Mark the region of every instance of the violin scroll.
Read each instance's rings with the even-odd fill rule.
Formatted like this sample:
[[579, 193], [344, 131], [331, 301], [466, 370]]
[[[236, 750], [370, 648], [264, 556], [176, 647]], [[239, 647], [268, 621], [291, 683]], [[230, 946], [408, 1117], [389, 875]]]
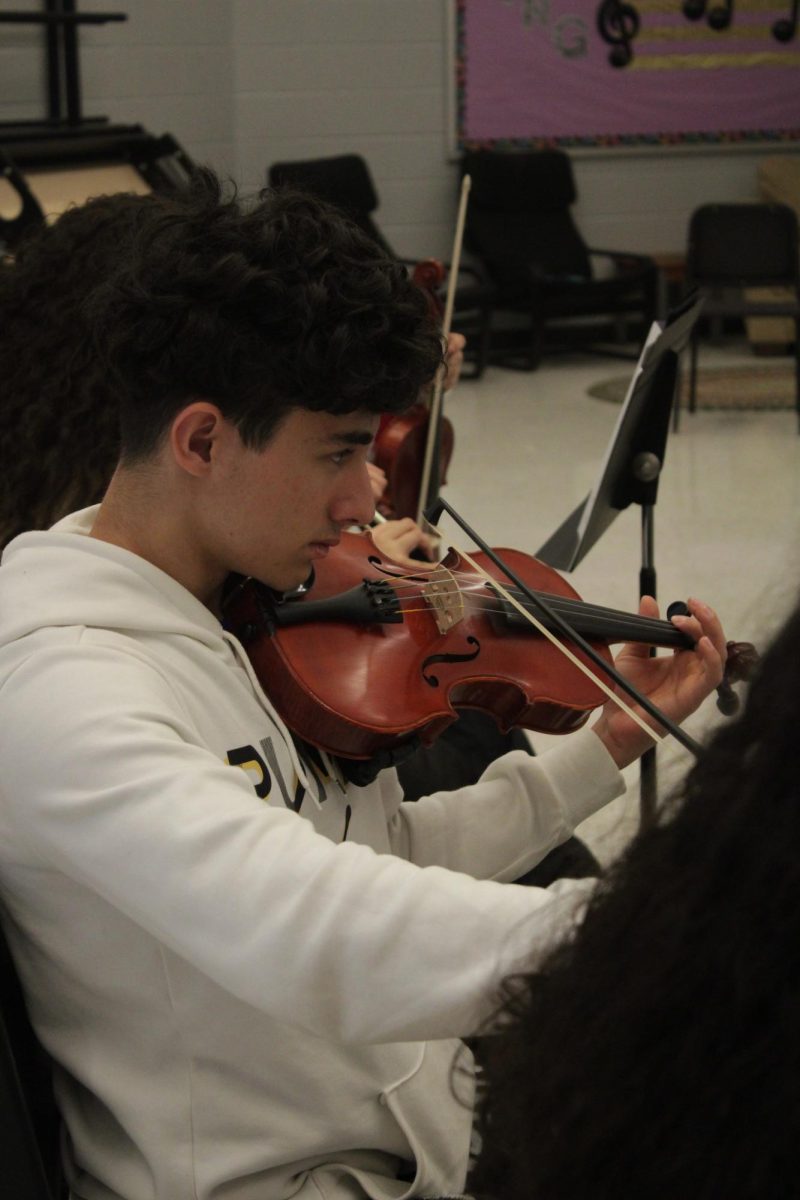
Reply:
[[717, 708], [726, 716], [734, 715], [740, 707], [740, 700], [733, 690], [733, 684], [741, 681], [748, 682], [753, 676], [760, 660], [759, 655], [752, 643], [729, 641], [726, 643], [727, 657], [722, 681], [717, 690]]
[[[726, 645], [727, 656], [722, 680], [717, 689], [717, 708], [724, 716], [732, 716], [738, 712], [740, 705], [739, 697], [733, 692], [733, 685], [738, 682], [747, 682], [751, 679], [760, 660], [759, 654], [751, 643], [744, 642], [728, 641]], [[682, 601], [676, 601], [668, 606], [667, 611], [668, 619], [675, 615], [689, 615], [689, 607]]]
[[446, 275], [446, 268], [441, 261], [434, 259], [425, 259], [416, 264], [412, 272], [412, 281], [427, 294], [432, 314], [436, 318], [441, 319], [443, 312], [443, 306], [441, 298], [441, 289], [444, 283]]

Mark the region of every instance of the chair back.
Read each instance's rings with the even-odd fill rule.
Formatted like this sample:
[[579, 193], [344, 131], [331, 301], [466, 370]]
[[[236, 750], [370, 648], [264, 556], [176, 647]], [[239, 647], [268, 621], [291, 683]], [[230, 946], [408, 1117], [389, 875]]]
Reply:
[[56, 1200], [61, 1194], [61, 1173], [58, 1155], [59, 1121], [52, 1094], [50, 1062], [31, 1029], [17, 976], [4, 936], [0, 932], [0, 1125], [2, 1129], [2, 1151], [0, 1155], [0, 1176], [3, 1194], [14, 1200]]
[[463, 170], [471, 176], [472, 184], [465, 233], [465, 244], [482, 258], [501, 291], [528, 288], [531, 270], [540, 276], [580, 278], [591, 278], [588, 249], [573, 220], [570, 209], [577, 198], [570, 158], [561, 150], [525, 152], [476, 151], [464, 155]]
[[362, 229], [375, 239], [384, 251], [393, 257], [393, 252], [370, 215], [378, 208], [378, 199], [369, 169], [364, 159], [355, 153], [331, 157], [274, 163], [269, 167], [268, 180], [270, 186], [293, 186], [309, 192], [346, 212]]
[[798, 220], [793, 210], [784, 204], [748, 203], [744, 204], [707, 204], [696, 209], [690, 218], [686, 268], [686, 279], [688, 287], [737, 288], [748, 286], [798, 286]]

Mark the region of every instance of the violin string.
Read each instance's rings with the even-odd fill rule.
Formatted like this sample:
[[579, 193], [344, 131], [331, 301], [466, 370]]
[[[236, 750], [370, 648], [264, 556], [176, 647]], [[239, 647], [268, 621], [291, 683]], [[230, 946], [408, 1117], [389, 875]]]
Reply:
[[[644, 622], [635, 628], [620, 630], [619, 624], [608, 618], [607, 622], [608, 644], [615, 644], [631, 641], [661, 645], [666, 648], [681, 649], [689, 648], [678, 642], [678, 631], [668, 622], [648, 624]], [[576, 632], [595, 640], [603, 640], [602, 619], [595, 619], [590, 632], [586, 633], [580, 626], [580, 621], [576, 625]], [[431, 612], [431, 605], [426, 601], [418, 607], [401, 607], [400, 614]], [[482, 611], [485, 615], [507, 617], [509, 613], [507, 609], [482, 606]], [[675, 641], [661, 641], [667, 637], [669, 630], [675, 635]], [[407, 598], [426, 600], [423, 596]]]
[[[656, 638], [665, 632], [664, 627], [677, 633], [674, 626], [667, 622], [656, 622], [651, 622], [653, 628], [648, 630]], [[418, 607], [402, 607], [399, 611], [404, 615], [431, 611], [431, 605], [426, 601]], [[489, 615], [508, 616], [507, 609], [482, 606], [482, 611]], [[612, 641], [632, 640], [632, 635], [626, 631]], [[602, 638], [602, 633], [595, 628], [590, 636], [596, 639]], [[612, 631], [616, 631], [618, 627], [609, 617], [607, 624], [611, 625]], [[679, 649], [684, 647], [669, 645], [665, 648], [674, 648]], [[426, 600], [423, 595], [411, 599]], [[642, 626], [647, 626], [647, 621], [643, 618]], [[646, 643], [647, 639], [643, 636], [641, 640]], [[641, 633], [644, 634], [644, 628], [640, 628]], [[578, 633], [582, 632], [577, 628]]]
[[466, 551], [460, 549], [460, 554], [478, 573], [482, 575], [499, 591], [501, 595], [541, 632], [574, 666], [594, 682], [601, 691], [605, 694], [636, 724], [643, 730], [650, 739], [659, 744], [665, 741], [665, 736], [654, 729], [625, 701], [609, 685], [606, 681], [594, 674], [586, 664], [581, 661], [565, 643], [561, 641], [537, 618], [531, 613], [497, 581], [492, 578]]
[[[566, 596], [561, 596], [548, 592], [538, 592], [534, 589], [534, 595], [541, 595], [554, 610], [562, 614], [573, 613], [584, 613], [592, 617], [606, 618], [610, 620], [633, 620], [637, 623], [648, 623], [656, 626], [673, 624], [657, 617], [640, 617], [638, 613], [621, 612], [607, 606], [589, 604], [583, 600], [576, 600]], [[467, 575], [460, 575], [454, 570], [451, 576], [457, 580], [461, 577], [470, 582], [468, 587], [459, 588], [459, 592], [467, 593], [473, 590], [493, 590], [482, 583], [476, 583]], [[511, 595], [524, 597], [524, 593], [517, 587], [506, 587]], [[419, 576], [408, 576], [409, 585], [419, 580]], [[492, 583], [498, 583], [492, 577]]]
[[[661, 624], [670, 624], [657, 618], [640, 617], [636, 614], [631, 614], [603, 606], [594, 605], [579, 599], [564, 597], [551, 593], [534, 590], [534, 595], [541, 595], [550, 606], [566, 613], [573, 611], [619, 619], [634, 617], [638, 620], [655, 622]], [[475, 581], [471, 575], [451, 571], [450, 576], [455, 580], [463, 579], [467, 581], [467, 586], [458, 588], [461, 593], [479, 590], [492, 590], [483, 582]], [[394, 581], [404, 582], [410, 587], [422, 582], [417, 574], [387, 577]], [[524, 594], [518, 587], [503, 585], [511, 595], [524, 597]], [[499, 582], [492, 577], [488, 576], [491, 585]]]
[[[643, 635], [648, 631], [655, 637], [669, 632], [675, 635], [679, 632], [672, 623], [658, 618], [620, 612], [606, 607], [586, 604], [581, 601], [555, 596], [549, 593], [540, 593], [557, 615], [591, 618], [595, 626], [605, 624], [613, 630], [619, 628], [620, 622], [630, 622], [630, 628], [621, 635], [621, 640], [637, 631]], [[492, 615], [507, 615], [507, 608], [493, 607], [483, 603], [482, 608], [485, 613]], [[393, 580], [404, 581], [409, 588], [415, 588], [419, 582], [418, 577], [411, 576], [407, 577], [395, 576]], [[470, 587], [457, 589], [461, 596], [480, 587], [484, 592], [492, 589], [476, 584], [470, 579]], [[408, 592], [401, 598], [405, 601], [425, 598], [425, 591], [412, 594]], [[519, 589], [511, 587], [507, 589], [511, 597], [523, 595]], [[459, 578], [454, 572], [453, 578]], [[423, 611], [416, 609], [407, 611]]]
[[[629, 622], [630, 632], [649, 632], [656, 636], [668, 634], [679, 636], [679, 631], [671, 622], [643, 616], [594, 607], [590, 605], [584, 606], [578, 605], [574, 608], [553, 601], [551, 596], [544, 594], [544, 598], [552, 609], [560, 615], [574, 616], [579, 625], [581, 617], [591, 618], [594, 626], [606, 624], [611, 630], [619, 629], [621, 622]], [[487, 601], [481, 605], [483, 612], [492, 615], [507, 615], [507, 608], [500, 606], [494, 607]], [[407, 594], [401, 597], [403, 602], [418, 599], [425, 599], [425, 593]], [[513, 591], [509, 589], [510, 595], [514, 595]]]

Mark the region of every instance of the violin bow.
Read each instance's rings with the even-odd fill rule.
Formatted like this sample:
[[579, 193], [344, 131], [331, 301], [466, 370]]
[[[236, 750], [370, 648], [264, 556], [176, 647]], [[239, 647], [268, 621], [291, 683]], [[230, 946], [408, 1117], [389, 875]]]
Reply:
[[[700, 745], [676, 723], [643, 695], [611, 665], [558, 613], [538, 594], [528, 587], [502, 559], [443, 498], [439, 497], [435, 503], [424, 515], [426, 520], [435, 526], [445, 510], [459, 527], [504, 574], [535, 608], [594, 663], [607, 678], [612, 680], [634, 701], [698, 759], [702, 753]], [[491, 576], [466, 552], [458, 547], [458, 553], [513, 607], [550, 641], [581, 671], [589, 678], [657, 744], [666, 740], [666, 735], [655, 730], [616, 693], [605, 680], [597, 677], [560, 639], [526, 608], [495, 577]]]
[[[431, 402], [428, 428], [418, 500], [417, 524], [421, 524], [426, 508], [437, 498], [429, 496], [434, 465], [438, 457], [446, 365], [443, 361], [437, 372]], [[468, 198], [471, 185], [471, 176], [465, 175], [462, 181], [443, 320], [442, 333], [446, 342], [450, 332], [455, 299], [456, 283], [459, 270]]]

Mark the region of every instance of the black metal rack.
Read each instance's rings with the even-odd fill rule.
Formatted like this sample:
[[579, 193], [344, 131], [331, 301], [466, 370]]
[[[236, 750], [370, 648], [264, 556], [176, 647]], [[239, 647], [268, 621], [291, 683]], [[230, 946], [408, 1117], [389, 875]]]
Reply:
[[127, 14], [107, 12], [77, 12], [77, 0], [42, 0], [42, 11], [0, 11], [0, 25], [30, 25], [44, 28], [47, 87], [47, 112], [44, 117], [0, 122], [0, 175], [19, 197], [19, 213], [11, 219], [0, 218], [0, 245], [11, 251], [28, 227], [44, 220], [31, 172], [50, 170], [78, 173], [82, 168], [115, 164], [129, 164], [153, 191], [179, 190], [187, 186], [195, 168], [190, 158], [170, 133], [155, 136], [138, 124], [112, 124], [106, 116], [85, 117], [82, 112], [78, 34], [81, 25], [96, 25], [127, 20]]
[[[47, 122], [56, 126], [66, 121], [69, 125], [79, 125], [83, 122], [80, 80], [78, 34], [80, 25], [97, 25], [127, 20], [127, 14], [106, 12], [80, 13], [77, 9], [77, 0], [43, 0], [43, 11], [16, 11], [0, 12], [0, 24], [39, 25], [44, 28], [47, 77]], [[101, 121], [107, 118], [94, 118]]]

